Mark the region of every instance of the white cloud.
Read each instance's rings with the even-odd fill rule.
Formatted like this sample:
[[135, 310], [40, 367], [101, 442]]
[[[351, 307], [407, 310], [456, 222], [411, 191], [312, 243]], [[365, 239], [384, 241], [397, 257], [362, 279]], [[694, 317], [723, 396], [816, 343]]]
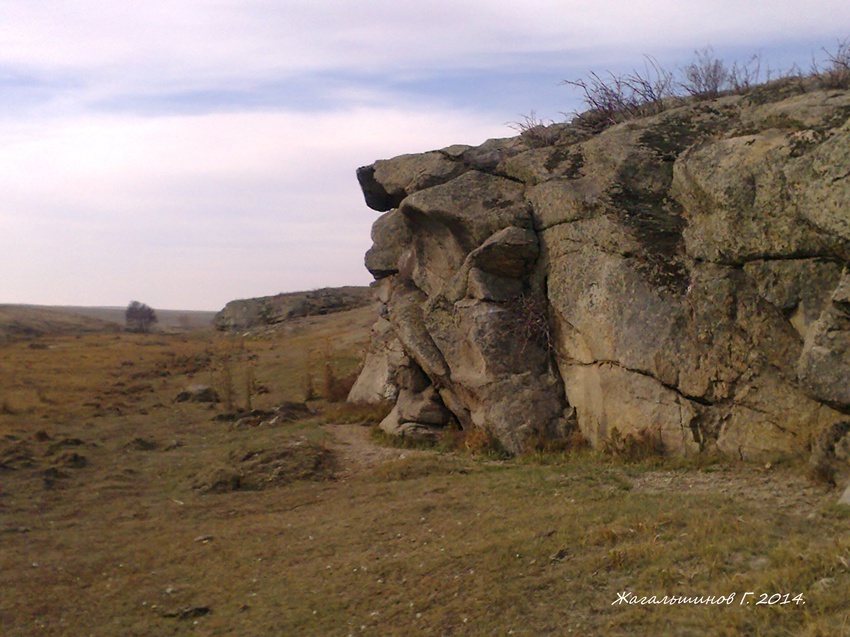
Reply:
[[576, 70], [639, 63], [639, 54], [713, 46], [757, 49], [782, 43], [829, 44], [850, 22], [850, 2], [833, 0], [735, 0], [421, 0], [416, 2], [329, 0], [37, 0], [0, 0], [0, 302], [124, 304], [134, 297], [160, 307], [216, 309], [232, 298], [324, 285], [369, 281], [362, 263], [375, 213], [365, 209], [353, 170], [376, 159], [510, 134], [502, 122], [519, 117], [514, 105], [522, 101], [542, 114], [561, 97], [540, 105], [542, 92], [526, 95], [517, 76], [545, 77], [553, 85]]
[[[0, 252], [14, 271], [0, 280], [0, 299], [121, 304], [126, 296], [145, 296], [152, 305], [189, 308], [222, 305], [232, 297], [268, 294], [287, 289], [370, 281], [361, 259], [370, 244], [369, 229], [377, 214], [365, 207], [356, 182], [355, 169], [376, 159], [463, 141], [476, 144], [501, 131], [501, 126], [489, 127], [472, 114], [421, 110], [417, 112], [387, 108], [313, 114], [271, 113], [236, 113], [189, 117], [86, 117], [43, 122], [43, 127], [0, 137]], [[161, 284], [163, 280], [189, 280], [178, 298], [169, 298]]]
[[757, 43], [790, 38], [832, 37], [850, 24], [850, 5], [842, 0], [779, 1], [773, 0], [659, 0], [642, 2], [638, 0], [427, 0], [414, 3], [380, 0], [365, 3], [346, 0], [234, 0], [222, 2], [203, 0], [120, 2], [113, 0], [58, 0], [29, 3], [10, 0], [0, 3], [0, 63], [37, 69], [84, 70], [113, 78], [181, 85], [203, 85], [223, 79], [274, 77], [326, 70], [388, 71], [417, 68], [490, 67], [504, 63], [504, 55], [535, 52], [640, 49], [647, 53], [666, 47], [689, 47], [742, 41]]

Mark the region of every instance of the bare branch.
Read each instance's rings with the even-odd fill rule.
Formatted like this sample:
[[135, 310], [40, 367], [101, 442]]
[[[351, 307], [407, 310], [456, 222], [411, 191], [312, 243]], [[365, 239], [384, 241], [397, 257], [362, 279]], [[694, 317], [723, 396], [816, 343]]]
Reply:
[[830, 51], [825, 48], [821, 50], [826, 54], [828, 66], [823, 70], [814, 59], [811, 70], [811, 75], [817, 79], [822, 87], [830, 89], [843, 89], [850, 88], [850, 37], [838, 42], [834, 51]]
[[730, 71], [722, 60], [717, 59], [711, 47], [707, 47], [700, 51], [695, 51], [696, 60], [684, 67], [685, 80], [681, 86], [691, 95], [707, 98], [714, 98], [730, 87]]

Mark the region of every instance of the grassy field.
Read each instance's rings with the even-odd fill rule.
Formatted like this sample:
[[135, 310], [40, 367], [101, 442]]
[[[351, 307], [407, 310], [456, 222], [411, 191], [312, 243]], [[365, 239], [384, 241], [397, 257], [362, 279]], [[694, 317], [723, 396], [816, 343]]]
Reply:
[[[0, 342], [19, 340], [23, 338], [33, 338], [63, 335], [77, 335], [89, 333], [121, 331], [125, 325], [125, 308], [107, 307], [40, 306], [34, 305], [0, 305]], [[215, 312], [191, 311], [156, 310], [158, 322], [154, 325], [154, 331], [163, 332], [184, 332], [197, 331], [212, 327]]]
[[[0, 343], [0, 633], [5, 636], [325, 635], [670, 635], [838, 636], [850, 634], [850, 513], [833, 505], [838, 494], [807, 480], [799, 467], [739, 465], [716, 460], [628, 462], [586, 450], [509, 460], [461, 452], [380, 447], [368, 426], [335, 424], [355, 412], [329, 402], [349, 381], [359, 362], [375, 308], [306, 319], [238, 338], [209, 331], [179, 335], [98, 332]], [[174, 401], [182, 390], [197, 384], [213, 386], [232, 405]], [[702, 597], [721, 603], [651, 604], [651, 597]], [[254, 417], [230, 418], [226, 412], [251, 407]], [[291, 404], [309, 397], [307, 414]]]

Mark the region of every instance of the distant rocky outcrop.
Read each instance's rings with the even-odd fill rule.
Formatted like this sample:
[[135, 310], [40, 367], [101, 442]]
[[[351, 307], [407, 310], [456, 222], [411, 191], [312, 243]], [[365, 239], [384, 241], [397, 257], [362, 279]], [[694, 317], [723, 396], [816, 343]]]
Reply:
[[217, 330], [241, 330], [263, 325], [270, 325], [301, 317], [330, 314], [362, 307], [375, 302], [369, 287], [348, 286], [336, 288], [325, 288], [311, 291], [286, 293], [273, 296], [231, 301], [216, 315], [214, 324]]
[[602, 447], [612, 434], [655, 436], [669, 453], [684, 455], [715, 448], [731, 456], [762, 460], [801, 454], [850, 411], [850, 92], [815, 90], [790, 82], [760, 87], [749, 94], [686, 102], [657, 115], [598, 129], [582, 119], [548, 128], [545, 136], [528, 134], [376, 162], [357, 173], [368, 206], [383, 213], [373, 225], [373, 243], [365, 259], [383, 308], [371, 351], [350, 400], [397, 400], [382, 428], [399, 434], [426, 435], [450, 423], [486, 428], [511, 451], [521, 452], [530, 438], [563, 436], [576, 426], [593, 445]]

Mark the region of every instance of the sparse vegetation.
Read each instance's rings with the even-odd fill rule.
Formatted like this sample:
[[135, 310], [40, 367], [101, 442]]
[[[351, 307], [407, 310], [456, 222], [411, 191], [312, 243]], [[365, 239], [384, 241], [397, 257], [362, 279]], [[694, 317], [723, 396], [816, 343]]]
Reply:
[[533, 148], [545, 147], [553, 144], [558, 140], [559, 132], [552, 127], [555, 121], [540, 119], [533, 110], [530, 114], [521, 116], [520, 120], [515, 121], [508, 123], [508, 127], [519, 133], [529, 144]]
[[345, 401], [357, 377], [357, 372], [339, 373], [338, 368], [340, 364], [335, 355], [332, 346], [326, 342], [318, 348], [307, 353], [305, 360], [304, 383], [304, 390], [305, 400], [313, 400], [321, 398], [333, 403], [339, 403]]
[[554, 341], [549, 322], [547, 301], [539, 296], [531, 293], [524, 293], [509, 301], [508, 306], [512, 319], [512, 330], [523, 343], [533, 343], [547, 351], [552, 351], [554, 347]]
[[[763, 64], [761, 56], [756, 54], [744, 63], [735, 61], [730, 65], [716, 56], [711, 46], [695, 51], [693, 60], [680, 69], [666, 70], [653, 57], [645, 56], [644, 69], [623, 74], [591, 71], [586, 77], [573, 80], [563, 80], [564, 84], [580, 91], [586, 111], [575, 115], [575, 121], [596, 130], [627, 120], [656, 114], [681, 103], [683, 97], [690, 96], [701, 99], [711, 99], [730, 93], [748, 93], [766, 84], [778, 83], [783, 86], [791, 82], [797, 91], [807, 91], [804, 75], [796, 65], [786, 71], [775, 73]], [[850, 88], [850, 38], [837, 42], [834, 49], [821, 49], [826, 61], [813, 60], [808, 75], [821, 88]], [[538, 139], [545, 139], [546, 129], [533, 113], [519, 132], [527, 133], [530, 128]]]
[[464, 430], [463, 434], [459, 439], [462, 444], [463, 449], [474, 456], [495, 457], [507, 457], [508, 455], [501, 443], [491, 430], [487, 428], [479, 426], [473, 426], [468, 429]]
[[249, 412], [254, 408], [254, 398], [257, 394], [258, 389], [255, 377], [255, 367], [256, 355], [246, 349], [244, 338], [229, 335], [220, 337], [213, 367], [214, 385], [217, 390], [226, 411], [231, 413], [237, 410]]
[[[675, 636], [685, 634], [842, 635], [850, 621], [845, 592], [850, 586], [850, 541], [845, 510], [832, 505], [835, 496], [784, 467], [767, 468], [726, 464], [685, 468], [673, 461], [629, 459], [593, 451], [580, 444], [511, 461], [491, 451], [486, 431], [453, 432], [454, 451], [375, 448], [365, 427], [322, 424], [342, 421], [375, 422], [387, 408], [314, 403], [297, 421], [275, 417], [277, 404], [301, 400], [305, 355], [333, 338], [329, 356], [339, 377], [353, 371], [373, 315], [363, 310], [356, 336], [339, 316], [315, 317], [274, 332], [256, 332], [237, 345], [212, 332], [151, 338], [127, 332], [51, 337], [41, 349], [18, 341], [0, 345], [0, 512], [0, 615], [5, 636], [210, 634], [215, 635], [383, 635], [582, 634]], [[185, 386], [209, 380], [224, 344], [253, 357], [254, 380], [269, 391], [253, 395], [253, 409], [269, 412], [249, 427], [217, 419], [209, 404], [171, 401]], [[624, 590], [640, 595], [738, 595], [732, 606], [649, 606], [613, 604]], [[341, 466], [349, 447], [336, 439], [340, 428], [361, 433], [363, 443], [388, 455], [372, 466]], [[745, 591], [802, 594], [806, 604], [739, 605]]]
[[579, 89], [583, 96], [583, 102], [590, 111], [579, 116], [584, 122], [593, 125], [609, 125], [633, 118], [656, 114], [665, 110], [665, 102], [676, 96], [676, 87], [674, 74], [664, 68], [652, 57], [646, 55], [644, 71], [635, 70], [629, 74], [620, 75], [609, 72], [602, 74], [591, 72], [588, 77], [575, 80], [564, 80], [564, 84]]
[[664, 455], [665, 448], [660, 433], [651, 429], [642, 430], [639, 434], [623, 434], [614, 426], [604, 446], [603, 452], [625, 462], [642, 462], [651, 459], [657, 459]]
[[401, 449], [429, 450], [441, 453], [455, 454], [474, 458], [496, 460], [512, 457], [493, 433], [484, 427], [474, 426], [464, 429], [456, 425], [450, 425], [444, 429], [438, 439], [423, 439], [393, 436], [386, 433], [376, 426], [371, 429], [371, 438], [379, 444]]
[[567, 454], [580, 453], [590, 449], [589, 444], [578, 428], [572, 428], [564, 437], [555, 437], [544, 431], [532, 430], [525, 442], [524, 449], [524, 456], [533, 458], [534, 460], [547, 462], [556, 461]]
[[816, 59], [812, 61], [811, 74], [822, 87], [830, 89], [845, 89], [850, 88], [850, 37], [836, 43], [835, 50], [821, 49], [826, 58], [825, 67], [821, 66]]
[[714, 56], [714, 51], [710, 47], [694, 53], [696, 60], [684, 67], [683, 73], [685, 80], [682, 85], [684, 89], [689, 94], [706, 98], [713, 98], [731, 87], [731, 74], [725, 63]]

